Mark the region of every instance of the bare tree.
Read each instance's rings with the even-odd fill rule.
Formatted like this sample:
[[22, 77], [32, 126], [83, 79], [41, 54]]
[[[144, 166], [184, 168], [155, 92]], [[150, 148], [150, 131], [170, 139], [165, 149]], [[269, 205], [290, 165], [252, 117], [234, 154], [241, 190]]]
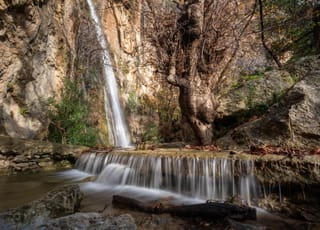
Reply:
[[218, 90], [226, 78], [225, 73], [231, 62], [235, 56], [239, 46], [239, 42], [243, 34], [254, 14], [255, 3], [253, 2], [249, 10], [237, 1], [225, 0], [201, 0], [181, 1], [173, 3], [167, 0], [169, 6], [165, 7], [161, 4], [153, 0], [145, 0], [145, 24], [144, 33], [155, 54], [148, 59], [157, 67], [157, 73], [165, 76], [168, 83], [179, 88], [179, 103], [182, 115], [182, 123], [186, 123], [191, 126], [198, 140], [199, 144], [206, 145], [211, 143], [213, 136], [213, 123], [219, 103], [216, 96]]

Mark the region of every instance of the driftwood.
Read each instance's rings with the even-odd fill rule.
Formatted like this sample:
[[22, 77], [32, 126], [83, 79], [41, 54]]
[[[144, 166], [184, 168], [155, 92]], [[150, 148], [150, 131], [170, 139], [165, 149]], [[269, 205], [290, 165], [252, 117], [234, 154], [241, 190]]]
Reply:
[[209, 202], [201, 204], [187, 205], [176, 206], [166, 207], [160, 203], [155, 205], [147, 204], [131, 198], [115, 195], [112, 201], [113, 205], [119, 208], [127, 208], [143, 212], [159, 214], [166, 213], [182, 217], [194, 217], [207, 219], [224, 218], [230, 218], [239, 220], [250, 219], [256, 220], [256, 209], [246, 206], [241, 206], [227, 203]]

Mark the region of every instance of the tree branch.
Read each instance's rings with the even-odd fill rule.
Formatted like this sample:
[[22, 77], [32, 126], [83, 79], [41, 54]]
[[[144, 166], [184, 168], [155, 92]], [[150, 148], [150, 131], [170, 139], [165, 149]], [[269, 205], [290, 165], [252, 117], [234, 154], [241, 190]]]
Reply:
[[260, 23], [261, 35], [261, 39], [263, 46], [267, 51], [273, 59], [279, 68], [282, 66], [282, 65], [278, 58], [273, 52], [267, 45], [265, 41], [264, 26], [264, 20], [263, 9], [263, 5], [262, 0], [258, 0], [259, 6], [259, 13]]

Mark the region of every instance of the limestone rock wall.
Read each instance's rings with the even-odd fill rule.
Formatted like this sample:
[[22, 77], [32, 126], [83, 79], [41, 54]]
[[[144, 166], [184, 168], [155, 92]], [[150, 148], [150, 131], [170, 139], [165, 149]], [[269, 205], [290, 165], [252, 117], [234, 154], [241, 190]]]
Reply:
[[19, 1], [0, 1], [0, 54], [1, 58], [0, 67], [0, 133], [16, 137], [28, 139], [45, 137], [47, 124], [46, 111], [45, 104], [49, 97], [59, 97], [60, 91], [62, 87], [62, 79], [68, 75], [68, 64], [74, 44], [74, 36], [73, 32], [74, 24], [72, 20], [72, 16], [75, 12], [75, 3], [78, 1], [64, 0], [41, 0], [37, 1], [25, 0]]

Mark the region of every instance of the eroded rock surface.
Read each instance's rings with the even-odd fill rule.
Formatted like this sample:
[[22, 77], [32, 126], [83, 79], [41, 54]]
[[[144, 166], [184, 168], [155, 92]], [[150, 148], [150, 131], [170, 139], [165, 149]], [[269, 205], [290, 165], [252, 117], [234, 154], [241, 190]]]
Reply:
[[[319, 66], [316, 68], [312, 68], [308, 71], [303, 69], [302, 72], [306, 74], [278, 103], [274, 104], [264, 116], [241, 126], [232, 131], [225, 137], [219, 140], [220, 144], [225, 147], [245, 146], [267, 144], [286, 146], [292, 146], [312, 148], [320, 145], [320, 74], [320, 70]], [[310, 66], [309, 59], [305, 59], [306, 65], [299, 64], [303, 66]], [[312, 58], [316, 63], [318, 59]]]
[[[72, 49], [73, 25], [70, 15], [75, 12], [73, 1], [57, 1], [43, 0], [39, 1], [23, 0], [18, 1], [0, 1], [0, 54], [1, 58], [0, 67], [0, 134], [7, 134], [13, 137], [29, 139], [38, 138], [44, 138], [47, 124], [45, 105], [49, 97], [59, 96], [60, 89], [62, 88], [62, 80], [67, 74], [70, 53]], [[69, 6], [64, 8], [64, 4]]]

